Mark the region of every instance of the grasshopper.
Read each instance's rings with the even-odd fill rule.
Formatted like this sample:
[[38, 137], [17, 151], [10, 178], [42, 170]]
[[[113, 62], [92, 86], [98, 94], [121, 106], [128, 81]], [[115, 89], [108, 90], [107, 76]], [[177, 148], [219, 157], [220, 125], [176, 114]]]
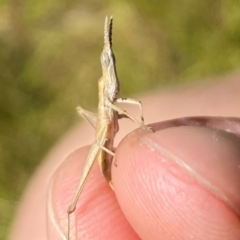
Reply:
[[[113, 188], [111, 177], [111, 166], [114, 155], [113, 142], [115, 136], [119, 129], [118, 119], [124, 118], [128, 118], [137, 123], [140, 127], [149, 131], [153, 132], [152, 128], [145, 125], [144, 122], [142, 105], [140, 101], [128, 98], [118, 98], [118, 94], [120, 88], [116, 70], [115, 57], [112, 48], [112, 30], [113, 18], [106, 16], [104, 27], [104, 46], [101, 55], [102, 76], [98, 81], [98, 96], [99, 94], [98, 110], [97, 114], [90, 112], [79, 106], [77, 109], [78, 113], [92, 125], [96, 130], [96, 135], [95, 140], [90, 149], [84, 166], [81, 175], [76, 191], [68, 208], [67, 214], [68, 216], [68, 220], [67, 239], [70, 240], [70, 215], [75, 211], [77, 202], [80, 196], [86, 182], [88, 176], [95, 160], [98, 159], [99, 164], [102, 172], [109, 184]], [[139, 121], [117, 106], [114, 103], [123, 103], [136, 104], [140, 108], [141, 120]]]

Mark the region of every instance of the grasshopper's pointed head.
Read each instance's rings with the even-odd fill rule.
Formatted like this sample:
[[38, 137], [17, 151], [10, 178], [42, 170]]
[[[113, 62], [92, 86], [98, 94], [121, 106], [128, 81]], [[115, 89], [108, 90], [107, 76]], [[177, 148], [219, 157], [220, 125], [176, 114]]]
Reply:
[[112, 15], [109, 19], [108, 16], [105, 17], [104, 32], [104, 47], [108, 47], [111, 48], [112, 46], [112, 29], [113, 23], [113, 19]]
[[119, 91], [119, 83], [116, 70], [116, 61], [112, 48], [112, 33], [113, 17], [108, 18], [108, 16], [107, 15], [105, 19], [104, 30], [104, 45], [103, 50], [101, 56], [101, 61], [103, 78], [100, 80], [105, 82], [103, 83], [104, 87], [105, 96], [112, 101], [116, 98]]
[[[103, 50], [101, 56], [101, 61], [103, 69], [104, 70], [111, 66], [115, 65], [115, 57], [112, 48], [112, 34], [113, 18], [111, 15], [110, 19], [107, 15], [105, 18], [104, 29], [104, 45]], [[111, 62], [112, 61], [114, 62]]]

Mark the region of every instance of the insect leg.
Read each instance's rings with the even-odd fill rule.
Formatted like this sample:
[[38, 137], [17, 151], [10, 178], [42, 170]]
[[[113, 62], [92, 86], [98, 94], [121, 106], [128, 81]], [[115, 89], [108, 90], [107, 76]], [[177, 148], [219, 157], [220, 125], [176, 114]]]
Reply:
[[141, 128], [151, 132], [155, 132], [154, 131], [151, 127], [145, 125], [144, 123], [140, 122], [135, 118], [131, 116], [124, 110], [123, 110], [117, 106], [113, 104], [110, 104], [110, 107], [114, 110], [118, 112], [118, 114], [123, 115], [130, 119], [134, 122], [138, 124]]
[[89, 174], [100, 148], [99, 146], [103, 146], [106, 140], [105, 141], [105, 137], [107, 129], [104, 125], [103, 128], [100, 129], [99, 140], [95, 141], [92, 145], [91, 147], [84, 166], [82, 172], [81, 177], [78, 184], [77, 188], [70, 204], [68, 208], [67, 214], [68, 216], [68, 222], [67, 239], [69, 240], [70, 238], [70, 214], [74, 212], [75, 211], [77, 202], [80, 196], [86, 182], [86, 180]]
[[128, 98], [117, 98], [115, 102], [122, 103], [126, 103], [131, 104], [138, 105], [138, 106], [140, 110], [141, 123], [144, 124], [144, 120], [143, 111], [142, 104], [141, 102], [134, 99]]
[[87, 121], [96, 129], [96, 125], [95, 127], [97, 120], [97, 114], [91, 112], [86, 110], [80, 106], [79, 105], [76, 109], [79, 115], [80, 115]]
[[[103, 150], [109, 154], [114, 157], [115, 155], [115, 153], [108, 149], [109, 148], [104, 147], [104, 143], [103, 145], [99, 145], [98, 143], [98, 147]], [[108, 139], [105, 139], [106, 142]]]

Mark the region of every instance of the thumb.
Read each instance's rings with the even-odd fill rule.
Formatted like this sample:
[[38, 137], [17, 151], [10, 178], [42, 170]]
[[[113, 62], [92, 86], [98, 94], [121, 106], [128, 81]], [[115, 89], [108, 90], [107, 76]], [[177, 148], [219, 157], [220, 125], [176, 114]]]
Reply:
[[189, 119], [178, 119], [153, 125], [156, 133], [148, 133], [142, 130], [135, 131], [122, 141], [116, 152], [117, 167], [112, 168], [113, 183], [118, 201], [126, 217], [133, 228], [142, 239], [199, 239], [216, 239], [220, 240], [230, 239], [234, 240], [240, 239], [240, 167], [240, 139], [237, 130], [240, 123], [237, 119], [215, 118], [193, 118]]

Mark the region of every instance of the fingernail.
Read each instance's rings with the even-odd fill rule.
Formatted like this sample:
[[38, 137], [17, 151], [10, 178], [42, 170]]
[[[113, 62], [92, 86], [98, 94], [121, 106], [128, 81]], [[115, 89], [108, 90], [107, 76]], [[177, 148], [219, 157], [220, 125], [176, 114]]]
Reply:
[[[79, 178], [79, 173], [81, 173], [83, 167], [84, 161], [83, 161], [86, 157], [89, 150], [87, 147], [76, 150], [70, 154], [66, 159], [56, 170], [51, 180], [48, 191], [47, 216], [48, 214], [48, 239], [62, 239], [66, 240], [68, 232], [70, 235], [70, 239], [74, 239], [77, 238], [77, 230], [82, 230], [77, 224], [81, 223], [75, 217], [76, 215], [80, 217], [81, 215], [81, 208], [77, 207], [73, 214], [71, 214], [69, 222], [68, 215], [68, 207], [72, 200], [74, 192], [75, 192], [78, 184]], [[86, 189], [82, 197], [82, 201], [84, 201], [84, 196], [87, 196], [87, 192]], [[88, 188], [90, 192], [92, 188]], [[98, 168], [95, 169], [99, 170]]]
[[48, 239], [60, 240], [66, 240], [66, 237], [63, 231], [62, 226], [58, 220], [57, 219], [55, 210], [53, 206], [53, 193], [54, 179], [54, 175], [49, 186], [48, 192], [47, 213], [47, 231]]
[[[68, 206], [71, 200], [73, 188], [76, 187], [71, 183], [76, 180], [76, 176], [77, 176], [76, 172], [79, 171], [78, 166], [74, 165], [75, 159], [78, 159], [79, 156], [78, 151], [75, 151], [67, 157], [67, 158], [56, 170], [52, 177], [48, 190], [47, 214], [48, 220], [48, 239], [58, 239], [65, 240], [67, 239], [68, 223], [68, 217], [67, 212]], [[71, 230], [71, 235], [74, 234]], [[74, 221], [74, 215], [72, 219]]]
[[[197, 180], [199, 183], [210, 191], [217, 197], [223, 200], [226, 205], [230, 207], [236, 214], [240, 216], [240, 198], [239, 194], [240, 184], [240, 138], [239, 131], [240, 127], [239, 120], [235, 120], [227, 121], [223, 118], [207, 121], [204, 124], [201, 118], [201, 124], [197, 124], [197, 118], [188, 119], [181, 122], [185, 124], [176, 124], [163, 123], [158, 129], [162, 129], [152, 134], [142, 137], [141, 142], [149, 147], [153, 151], [159, 152], [164, 158], [177, 164], [187, 173]], [[163, 126], [168, 126], [168, 128], [163, 128]], [[153, 127], [156, 131], [156, 126]]]

